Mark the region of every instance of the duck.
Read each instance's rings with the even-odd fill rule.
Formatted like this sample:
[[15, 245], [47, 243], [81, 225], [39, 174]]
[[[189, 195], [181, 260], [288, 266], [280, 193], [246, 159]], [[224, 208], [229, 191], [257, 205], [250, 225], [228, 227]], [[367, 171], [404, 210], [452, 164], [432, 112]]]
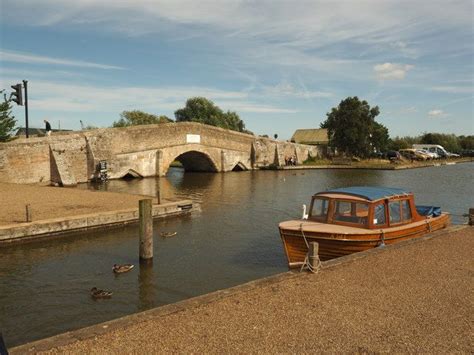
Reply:
[[114, 264], [112, 269], [114, 273], [124, 273], [129, 271], [135, 266], [132, 264]]
[[161, 234], [161, 237], [167, 238], [165, 237], [172, 237], [178, 234], [176, 233], [178, 232], [161, 232], [160, 236]]
[[95, 287], [93, 287], [90, 291], [91, 296], [96, 299], [103, 298], [109, 298], [111, 297], [113, 293], [111, 291], [107, 291], [98, 289]]

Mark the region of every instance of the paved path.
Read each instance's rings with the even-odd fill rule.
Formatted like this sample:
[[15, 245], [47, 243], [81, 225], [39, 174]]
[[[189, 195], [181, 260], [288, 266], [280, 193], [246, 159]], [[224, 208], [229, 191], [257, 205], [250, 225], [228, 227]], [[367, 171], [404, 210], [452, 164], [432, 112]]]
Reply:
[[1, 202], [0, 215], [0, 225], [6, 225], [24, 222], [26, 217], [25, 205], [30, 204], [32, 211], [32, 216], [34, 221], [102, 212], [113, 211], [118, 209], [137, 208], [139, 200], [144, 198], [144, 196], [120, 193], [84, 190], [73, 188], [65, 188], [34, 185], [25, 185], [4, 183], [0, 183], [0, 198]]
[[[379, 352], [470, 353], [474, 352], [473, 337], [473, 286], [474, 264], [472, 253], [474, 249], [474, 227], [466, 227], [460, 230], [441, 233], [430, 239], [406, 243], [367, 253], [365, 257], [347, 259], [342, 263], [325, 268], [317, 274], [284, 274], [265, 282], [256, 282], [254, 286], [238, 287], [226, 294], [222, 292], [181, 303], [182, 306], [167, 306], [86, 329], [82, 331], [36, 343], [36, 350], [50, 348], [50, 353], [92, 353], [99, 354], [132, 353], [292, 353], [350, 352], [365, 353]], [[12, 354], [26, 351], [28, 346], [13, 349]]]

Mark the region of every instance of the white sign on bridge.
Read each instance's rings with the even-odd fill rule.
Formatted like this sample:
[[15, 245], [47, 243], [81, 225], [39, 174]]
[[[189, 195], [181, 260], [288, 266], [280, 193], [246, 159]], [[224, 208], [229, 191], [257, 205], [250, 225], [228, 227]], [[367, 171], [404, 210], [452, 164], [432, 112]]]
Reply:
[[186, 143], [200, 143], [200, 135], [191, 134], [187, 134], [186, 137]]

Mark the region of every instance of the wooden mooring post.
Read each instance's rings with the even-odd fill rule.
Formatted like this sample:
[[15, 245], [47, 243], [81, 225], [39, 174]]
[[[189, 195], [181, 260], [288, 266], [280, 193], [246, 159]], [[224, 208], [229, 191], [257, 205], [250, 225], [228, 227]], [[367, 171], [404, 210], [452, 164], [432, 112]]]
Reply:
[[156, 190], [157, 204], [161, 204], [161, 187], [160, 180], [158, 177], [158, 181], [156, 185]]
[[152, 199], [143, 199], [139, 201], [139, 258], [141, 264], [151, 264], [153, 260], [153, 229], [152, 206]]
[[26, 210], [25, 208], [26, 216], [26, 222], [32, 222], [32, 217], [31, 208], [30, 204], [26, 204]]
[[469, 211], [469, 225], [473, 226], [474, 224], [474, 208], [470, 208]]
[[318, 268], [320, 264], [319, 255], [319, 244], [316, 242], [311, 242], [309, 243], [308, 262], [311, 269], [316, 269]]

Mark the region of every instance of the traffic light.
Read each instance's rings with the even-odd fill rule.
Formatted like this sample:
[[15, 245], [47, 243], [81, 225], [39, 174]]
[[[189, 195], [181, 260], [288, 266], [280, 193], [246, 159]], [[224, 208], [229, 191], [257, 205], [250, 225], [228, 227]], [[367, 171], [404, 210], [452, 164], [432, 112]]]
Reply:
[[22, 86], [22, 84], [18, 83], [20, 84], [12, 85], [11, 88], [15, 90], [12, 92], [10, 97], [12, 101], [16, 102], [19, 105], [23, 105]]

